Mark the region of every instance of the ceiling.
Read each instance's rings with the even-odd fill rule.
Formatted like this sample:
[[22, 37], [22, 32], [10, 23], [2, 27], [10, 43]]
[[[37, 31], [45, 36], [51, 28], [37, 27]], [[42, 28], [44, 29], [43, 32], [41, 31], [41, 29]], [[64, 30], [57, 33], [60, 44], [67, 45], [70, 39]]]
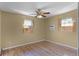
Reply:
[[0, 2], [0, 10], [13, 13], [22, 14], [24, 15], [35, 16], [36, 13], [35, 10], [40, 9], [47, 11], [51, 13], [52, 14], [48, 15], [48, 17], [59, 14], [70, 11], [70, 10], [77, 9], [77, 2]]

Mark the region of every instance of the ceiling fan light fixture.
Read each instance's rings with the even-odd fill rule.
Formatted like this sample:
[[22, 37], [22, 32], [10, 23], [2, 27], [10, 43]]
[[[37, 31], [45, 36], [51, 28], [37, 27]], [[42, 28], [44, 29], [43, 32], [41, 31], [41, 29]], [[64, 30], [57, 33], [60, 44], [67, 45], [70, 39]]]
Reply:
[[38, 15], [37, 18], [42, 18], [42, 16], [40, 15]]

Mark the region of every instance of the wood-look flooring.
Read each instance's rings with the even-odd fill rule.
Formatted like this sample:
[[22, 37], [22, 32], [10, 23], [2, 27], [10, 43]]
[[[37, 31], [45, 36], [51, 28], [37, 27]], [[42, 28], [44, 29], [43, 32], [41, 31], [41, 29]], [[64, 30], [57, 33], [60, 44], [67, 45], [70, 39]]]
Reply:
[[3, 51], [3, 54], [1, 55], [6, 56], [77, 56], [77, 50], [72, 49], [67, 47], [62, 46], [52, 43], [45, 41], [41, 42], [35, 43], [34, 44], [30, 44], [23, 46], [15, 48], [10, 49]]

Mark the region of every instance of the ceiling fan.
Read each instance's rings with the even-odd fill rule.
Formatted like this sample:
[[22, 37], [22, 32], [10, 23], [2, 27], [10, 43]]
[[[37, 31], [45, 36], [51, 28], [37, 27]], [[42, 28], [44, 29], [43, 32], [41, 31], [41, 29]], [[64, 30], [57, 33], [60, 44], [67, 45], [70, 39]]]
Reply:
[[36, 17], [38, 18], [47, 17], [48, 14], [50, 14], [50, 12], [47, 12], [43, 10], [39, 9], [37, 9], [36, 12]]

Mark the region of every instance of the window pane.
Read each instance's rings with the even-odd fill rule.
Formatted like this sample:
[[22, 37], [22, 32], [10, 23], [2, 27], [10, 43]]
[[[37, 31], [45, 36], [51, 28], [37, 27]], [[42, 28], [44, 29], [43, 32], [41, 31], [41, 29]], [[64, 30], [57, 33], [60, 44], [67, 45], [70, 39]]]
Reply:
[[32, 27], [33, 23], [32, 25], [32, 20], [24, 20], [23, 28], [24, 26], [24, 28], [28, 28]]
[[61, 22], [61, 26], [73, 26], [73, 22], [72, 18], [68, 18], [66, 19], [62, 19]]

